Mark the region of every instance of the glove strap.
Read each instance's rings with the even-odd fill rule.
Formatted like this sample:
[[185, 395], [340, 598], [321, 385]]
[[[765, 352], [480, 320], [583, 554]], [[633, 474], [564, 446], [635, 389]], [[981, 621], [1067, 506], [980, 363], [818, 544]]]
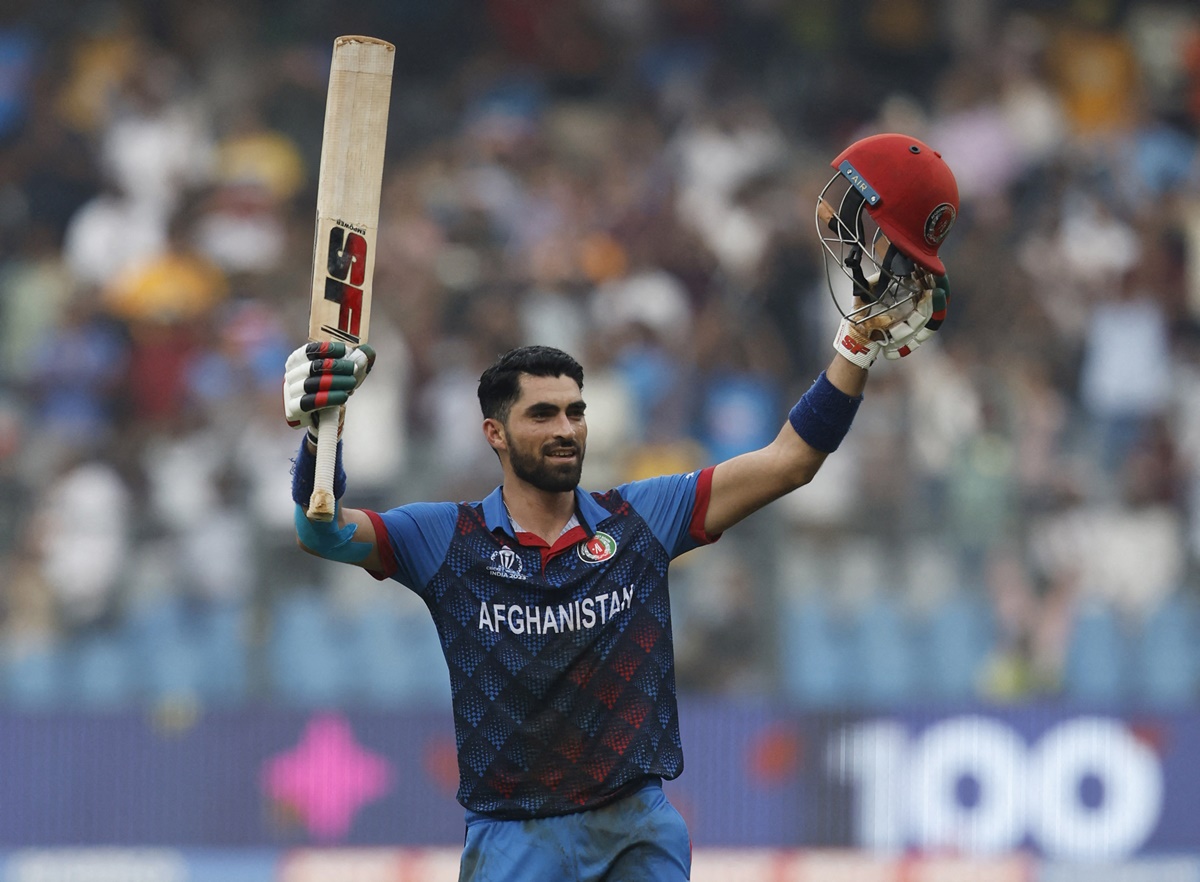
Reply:
[[[297, 504], [307, 508], [315, 483], [316, 455], [309, 449], [308, 434], [301, 443], [299, 451], [293, 461], [292, 476], [292, 498]], [[345, 492], [347, 480], [342, 461], [342, 443], [339, 439], [336, 452], [333, 492], [335, 499], [339, 499]]]
[[834, 453], [848, 432], [863, 398], [850, 396], [839, 390], [827, 379], [824, 370], [789, 413], [789, 422], [800, 438], [816, 450], [827, 453]]
[[843, 319], [839, 327], [833, 343], [834, 349], [845, 358], [860, 368], [867, 369], [873, 364], [881, 348], [881, 343], [873, 341], [866, 340], [849, 319]]

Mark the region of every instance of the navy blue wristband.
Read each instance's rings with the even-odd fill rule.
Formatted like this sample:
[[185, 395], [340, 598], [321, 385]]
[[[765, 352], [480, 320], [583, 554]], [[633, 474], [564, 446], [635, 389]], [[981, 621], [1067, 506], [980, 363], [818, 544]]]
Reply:
[[[307, 434], [293, 462], [292, 473], [292, 498], [297, 504], [307, 508], [315, 483], [315, 473], [316, 457], [308, 448], [308, 439]], [[333, 492], [335, 499], [340, 499], [345, 492], [347, 478], [342, 461], [342, 443], [339, 439], [337, 444]]]
[[859, 406], [864, 398], [850, 396], [837, 389], [828, 379], [824, 370], [789, 413], [789, 422], [801, 439], [817, 450], [828, 453], [835, 452], [849, 430]]

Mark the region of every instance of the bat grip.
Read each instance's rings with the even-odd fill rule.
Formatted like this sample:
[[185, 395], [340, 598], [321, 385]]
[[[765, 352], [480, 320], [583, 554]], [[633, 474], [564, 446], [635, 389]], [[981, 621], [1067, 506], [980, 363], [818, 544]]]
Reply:
[[333, 490], [336, 461], [336, 455], [339, 414], [337, 408], [321, 409], [317, 430], [317, 448], [314, 481], [314, 486], [306, 515], [310, 521], [330, 522], [334, 519], [336, 502]]

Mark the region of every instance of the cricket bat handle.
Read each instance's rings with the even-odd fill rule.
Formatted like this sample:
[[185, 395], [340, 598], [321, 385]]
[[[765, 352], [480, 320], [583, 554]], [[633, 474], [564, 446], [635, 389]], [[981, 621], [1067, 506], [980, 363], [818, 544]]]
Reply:
[[336, 500], [333, 491], [338, 437], [339, 416], [338, 407], [321, 409], [317, 430], [317, 448], [315, 468], [314, 485], [306, 515], [310, 521], [330, 522], [334, 519], [336, 508]]

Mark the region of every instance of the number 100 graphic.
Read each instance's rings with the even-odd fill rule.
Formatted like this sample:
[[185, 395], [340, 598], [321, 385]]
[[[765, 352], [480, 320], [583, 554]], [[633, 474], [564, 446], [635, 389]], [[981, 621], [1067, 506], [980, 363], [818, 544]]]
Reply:
[[937, 723], [914, 738], [900, 722], [868, 721], [835, 732], [825, 756], [829, 773], [854, 794], [853, 837], [858, 846], [888, 853], [909, 847], [995, 855], [1035, 843], [1048, 857], [1097, 861], [1132, 855], [1151, 836], [1161, 816], [1164, 788], [1162, 769], [1156, 754], [1118, 721], [1097, 717], [1077, 718], [1054, 726], [1031, 745], [1003, 721], [966, 715]]

